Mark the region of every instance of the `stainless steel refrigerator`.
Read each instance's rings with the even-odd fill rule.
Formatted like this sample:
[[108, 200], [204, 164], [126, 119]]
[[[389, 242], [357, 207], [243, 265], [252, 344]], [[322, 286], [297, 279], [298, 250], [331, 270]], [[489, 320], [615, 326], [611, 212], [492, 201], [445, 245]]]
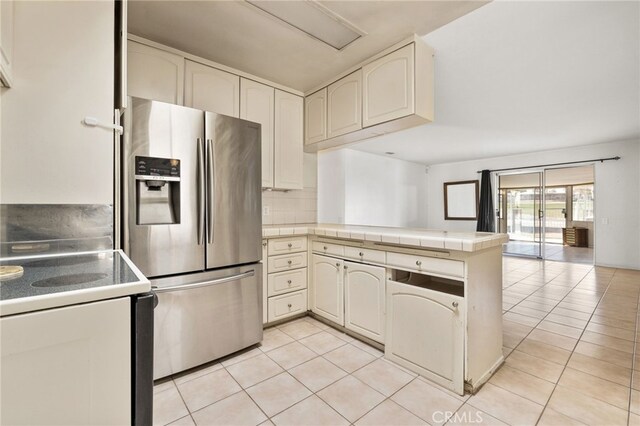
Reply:
[[132, 260], [150, 280], [160, 302], [155, 310], [154, 379], [159, 378], [203, 364], [259, 342], [262, 338], [261, 231], [261, 158], [260, 125], [244, 120], [176, 105], [130, 97], [124, 117], [125, 132], [121, 156], [122, 247]]

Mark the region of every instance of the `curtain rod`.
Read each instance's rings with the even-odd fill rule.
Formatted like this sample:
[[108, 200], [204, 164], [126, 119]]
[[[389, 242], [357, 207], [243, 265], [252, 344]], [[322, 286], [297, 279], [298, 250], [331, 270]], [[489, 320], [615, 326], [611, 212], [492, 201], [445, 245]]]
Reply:
[[[569, 162], [555, 163], [545, 164], [532, 166], [522, 167], [517, 167], [498, 169], [489, 170], [489, 172], [498, 172], [503, 171], [518, 170], [534, 168], [554, 166], [565, 165], [586, 163], [595, 162], [601, 162], [612, 160], [618, 160], [622, 157], [618, 156], [614, 156], [616, 157], [603, 158], [591, 160], [586, 160]], [[478, 173], [482, 173], [482, 169], [476, 172]]]

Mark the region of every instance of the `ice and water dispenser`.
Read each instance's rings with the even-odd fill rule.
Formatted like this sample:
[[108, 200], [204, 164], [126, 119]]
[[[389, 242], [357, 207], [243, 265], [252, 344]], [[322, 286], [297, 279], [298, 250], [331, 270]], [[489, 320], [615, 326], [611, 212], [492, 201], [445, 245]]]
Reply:
[[136, 200], [137, 225], [174, 224], [180, 223], [180, 160], [150, 157], [135, 156]]

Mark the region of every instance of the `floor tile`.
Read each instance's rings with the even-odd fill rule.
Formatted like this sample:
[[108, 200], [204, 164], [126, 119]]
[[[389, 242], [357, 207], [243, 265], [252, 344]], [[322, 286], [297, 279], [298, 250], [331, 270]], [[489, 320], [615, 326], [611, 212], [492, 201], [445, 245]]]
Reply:
[[506, 424], [485, 412], [474, 407], [470, 404], [466, 403], [456, 412], [451, 415], [446, 425], [460, 425], [493, 426], [507, 426]]
[[216, 371], [220, 370], [224, 367], [219, 363], [213, 363], [215, 364], [201, 366], [173, 376], [173, 379], [176, 384], [181, 384], [194, 379], [210, 373]]
[[292, 376], [286, 372], [278, 375], [247, 389], [246, 391], [261, 409], [270, 417], [290, 407], [311, 395], [312, 393]]
[[550, 382], [529, 374], [513, 368], [507, 365], [504, 365], [490, 378], [489, 383], [500, 387], [539, 404], [545, 405], [554, 388], [554, 384]]
[[568, 367], [620, 384], [624, 386], [629, 386], [632, 370], [627, 368], [622, 367], [585, 355], [578, 353], [573, 353], [566, 367]]
[[548, 404], [548, 407], [560, 413], [577, 420], [586, 424], [601, 425], [627, 425], [627, 412], [611, 405], [568, 388], [558, 385], [554, 391]]
[[322, 331], [322, 329], [304, 320], [300, 320], [300, 321], [289, 323], [279, 327], [280, 330], [291, 337], [295, 339], [301, 339], [312, 335], [318, 333]]
[[565, 387], [603, 401], [610, 404], [626, 410], [629, 404], [630, 390], [627, 386], [623, 386], [615, 383], [572, 368], [566, 368], [557, 384]]
[[391, 397], [392, 400], [422, 419], [432, 424], [438, 423], [438, 413], [447, 412], [454, 412], [465, 403], [463, 401], [448, 394], [439, 389], [436, 385], [432, 385], [418, 379], [415, 379]]
[[553, 313], [551, 313], [545, 317], [546, 322], [547, 321], [572, 327], [580, 329], [584, 329], [588, 322], [587, 320], [579, 319], [568, 317]]
[[350, 422], [354, 422], [384, 400], [384, 396], [359, 380], [351, 376], [347, 376], [317, 393], [317, 395], [337, 411]]
[[191, 416], [189, 415], [188, 415], [169, 424], [169, 426], [195, 426], [195, 424]]
[[325, 331], [330, 334], [331, 334], [336, 337], [347, 342], [353, 342], [355, 339], [347, 334], [333, 328], [328, 328], [323, 331]]
[[363, 342], [356, 339], [356, 340], [350, 342], [350, 344], [378, 358], [382, 357], [384, 354], [384, 352], [368, 344]]
[[282, 412], [271, 419], [276, 426], [297, 426], [301, 425], [318, 426], [334, 426], [349, 425], [348, 421], [327, 404], [315, 395], [312, 395]]
[[387, 399], [364, 416], [355, 423], [356, 426], [376, 426], [389, 425], [400, 426], [423, 425], [428, 425], [428, 423], [424, 421], [391, 400]]
[[566, 336], [561, 335], [551, 332], [544, 330], [538, 329], [534, 329], [528, 336], [528, 338], [559, 347], [566, 350], [572, 351], [577, 343], [577, 339]]
[[613, 318], [605, 317], [595, 314], [594, 314], [590, 321], [598, 324], [630, 330], [635, 332], [636, 324], [636, 320], [621, 320]]
[[622, 339], [590, 331], [585, 331], [580, 340], [599, 345], [631, 354], [635, 353], [634, 352], [634, 343], [627, 340]]
[[272, 360], [264, 354], [258, 356], [233, 365], [226, 368], [229, 372], [244, 389], [276, 375], [284, 370]]
[[583, 341], [580, 341], [577, 345], [574, 352], [585, 355], [623, 367], [628, 368], [632, 367], [633, 358], [632, 354], [627, 353], [613, 349], [598, 345]]
[[570, 359], [571, 352], [558, 347], [554, 346], [535, 340], [530, 339], [526, 339], [518, 346], [518, 350], [527, 354], [563, 365]]
[[170, 378], [168, 379], [163, 379], [163, 381], [158, 382], [154, 383], [153, 392], [155, 394], [175, 387], [175, 385], [174, 381]]
[[325, 354], [324, 357], [339, 367], [348, 372], [351, 373], [360, 368], [370, 363], [376, 359], [374, 356], [349, 344], [341, 347]]
[[155, 393], [153, 399], [153, 421], [154, 425], [166, 425], [189, 414], [189, 412], [180, 395], [177, 388], [173, 386], [161, 392]]
[[317, 357], [305, 363], [293, 368], [288, 372], [312, 391], [316, 392], [322, 389], [347, 375], [345, 371], [339, 368], [327, 360], [321, 357]]
[[631, 341], [634, 341], [635, 338], [634, 331], [600, 324], [594, 322], [590, 322], [585, 329], [588, 331], [592, 331], [598, 333]]
[[190, 412], [193, 412], [208, 405], [233, 394], [239, 392], [241, 388], [225, 368], [177, 385], [178, 388]]
[[547, 312], [536, 309], [526, 307], [519, 305], [511, 309], [511, 312], [517, 313], [523, 315], [531, 317], [538, 319], [540, 319], [544, 318], [547, 314]]
[[545, 321], [540, 322], [535, 329], [548, 331], [557, 334], [569, 337], [576, 339], [580, 338], [583, 330], [581, 329], [545, 320]]
[[245, 392], [241, 391], [233, 395], [193, 413], [192, 416], [197, 426], [212, 426], [216, 425], [225, 426], [231, 425], [238, 426], [244, 425], [251, 426], [255, 426], [267, 420], [266, 416]]
[[281, 347], [290, 343], [294, 342], [294, 339], [280, 330], [276, 328], [270, 328], [272, 329], [265, 330], [264, 333], [260, 348], [263, 352], [267, 352], [277, 348]]
[[273, 360], [279, 365], [286, 370], [294, 367], [318, 356], [317, 354], [305, 346], [298, 342], [294, 342], [273, 350], [267, 353], [267, 356]]
[[321, 355], [325, 353], [335, 349], [347, 343], [345, 341], [325, 331], [321, 332], [302, 339], [298, 341], [316, 353]]
[[504, 314], [502, 318], [525, 325], [533, 327], [537, 325], [540, 321], [540, 319], [534, 318], [527, 316], [515, 313], [507, 312], [509, 313]]
[[565, 366], [547, 360], [526, 354], [517, 350], [514, 350], [505, 361], [507, 365], [548, 381], [556, 383], [559, 378]]
[[538, 426], [585, 426], [584, 424], [578, 421], [556, 411], [548, 407], [546, 407], [537, 425]]
[[383, 359], [379, 359], [356, 371], [352, 375], [384, 395], [389, 397], [414, 379], [414, 376], [395, 366], [390, 362]]
[[489, 383], [487, 383], [481, 388], [479, 392], [468, 400], [468, 403], [486, 412], [500, 420], [509, 424], [518, 425], [535, 425], [543, 409], [543, 406]]
[[631, 390], [630, 407], [630, 411], [635, 414], [640, 415], [640, 392], [634, 389]]

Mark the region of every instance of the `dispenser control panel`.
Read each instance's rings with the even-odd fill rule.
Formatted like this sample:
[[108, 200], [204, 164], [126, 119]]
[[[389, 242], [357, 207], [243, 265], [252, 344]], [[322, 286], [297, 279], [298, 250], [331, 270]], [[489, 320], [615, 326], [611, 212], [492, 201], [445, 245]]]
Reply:
[[172, 159], [152, 157], [136, 156], [135, 159], [135, 177], [139, 180], [152, 180], [175, 181], [180, 181], [180, 159]]

